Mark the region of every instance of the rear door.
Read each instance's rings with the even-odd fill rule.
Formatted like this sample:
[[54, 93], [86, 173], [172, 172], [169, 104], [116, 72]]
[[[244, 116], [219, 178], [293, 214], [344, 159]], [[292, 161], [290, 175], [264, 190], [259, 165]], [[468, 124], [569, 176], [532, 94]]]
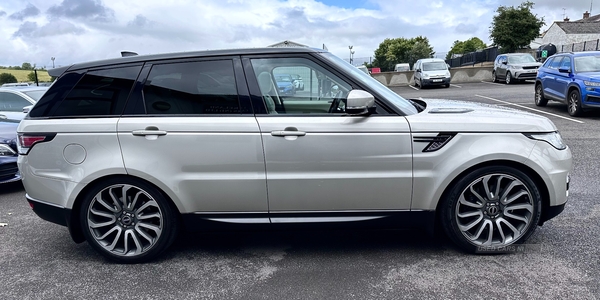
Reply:
[[171, 197], [182, 212], [200, 214], [226, 214], [234, 212], [244, 212], [249, 217], [267, 213], [266, 184], [264, 162], [260, 132], [250, 106], [248, 94], [239, 59], [235, 57], [222, 57], [179, 61], [163, 61], [144, 66], [147, 78], [135, 91], [127, 111], [118, 124], [118, 134], [122, 149], [124, 162], [128, 173], [148, 180], [156, 184]]
[[[386, 114], [366, 116], [350, 116], [345, 114], [345, 98], [353, 87], [352, 83], [341, 75], [310, 57], [291, 58], [251, 58], [249, 64], [244, 64], [249, 81], [258, 83], [250, 86], [251, 93], [261, 99], [262, 113], [256, 114], [264, 146], [266, 165], [269, 206], [271, 222], [303, 222], [309, 217], [367, 213], [377, 211], [406, 210], [410, 209], [412, 190], [412, 164], [411, 137], [407, 120], [402, 116]], [[273, 75], [281, 72], [300, 74], [305, 82], [305, 90], [297, 92], [294, 96], [282, 96], [272, 87]], [[275, 109], [268, 109], [273, 104]]]

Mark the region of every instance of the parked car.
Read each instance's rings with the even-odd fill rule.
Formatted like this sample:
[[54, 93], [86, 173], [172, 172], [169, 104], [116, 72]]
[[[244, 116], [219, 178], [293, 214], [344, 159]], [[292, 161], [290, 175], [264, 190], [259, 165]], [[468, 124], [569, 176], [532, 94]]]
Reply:
[[26, 112], [25, 108], [34, 104], [48, 89], [48, 87], [25, 87], [17, 88], [13, 87], [5, 88], [0, 88], [0, 115], [8, 116], [12, 119], [22, 119]]
[[16, 137], [17, 139], [17, 128], [20, 120], [14, 120], [3, 118], [0, 114], [0, 184], [17, 181], [21, 179], [17, 164], [18, 155]]
[[291, 74], [290, 76], [292, 77], [294, 86], [296, 91], [303, 91], [304, 89], [304, 84], [303, 80], [301, 76], [297, 74]]
[[281, 95], [293, 95], [296, 93], [296, 89], [294, 83], [294, 82], [291, 76], [287, 74], [275, 74], [276, 83], [278, 88], [279, 93], [281, 93]]
[[25, 82], [20, 82], [22, 83], [5, 83], [0, 87], [24, 87], [31, 86], [30, 84]]
[[[156, 257], [168, 248], [180, 230], [280, 228], [292, 225], [395, 228], [420, 226], [431, 232], [438, 226], [463, 250], [474, 253], [500, 251], [511, 245], [525, 242], [537, 227], [562, 212], [567, 201], [572, 155], [554, 124], [546, 117], [504, 107], [457, 101], [405, 99], [342, 59], [324, 50], [304, 48], [257, 48], [124, 57], [49, 70], [58, 80], [36, 104], [18, 126], [18, 160], [28, 201], [34, 212], [45, 220], [67, 226], [74, 242], [86, 241], [105, 257], [124, 263], [144, 262]], [[304, 92], [288, 100], [274, 85], [274, 73], [293, 68], [314, 78]]]
[[519, 82], [530, 79], [535, 79], [538, 69], [541, 65], [541, 63], [536, 61], [532, 55], [527, 53], [510, 53], [506, 54], [498, 55], [494, 62], [494, 67], [492, 73], [492, 81], [497, 82], [503, 79], [507, 85], [515, 82]]
[[451, 79], [451, 74], [448, 66], [443, 59], [435, 58], [418, 59], [414, 66], [414, 81], [416, 86], [423, 88], [427, 86], [433, 86], [440, 85], [449, 88]]
[[400, 64], [396, 64], [394, 70], [396, 72], [401, 72], [410, 71], [410, 65], [407, 63], [398, 63]]
[[553, 100], [567, 104], [568, 113], [572, 116], [582, 116], [586, 110], [595, 109], [600, 108], [600, 51], [589, 51], [587, 52], [573, 52], [556, 54], [548, 58], [537, 73], [535, 88], [535, 104], [538, 106], [545, 106], [549, 100]]

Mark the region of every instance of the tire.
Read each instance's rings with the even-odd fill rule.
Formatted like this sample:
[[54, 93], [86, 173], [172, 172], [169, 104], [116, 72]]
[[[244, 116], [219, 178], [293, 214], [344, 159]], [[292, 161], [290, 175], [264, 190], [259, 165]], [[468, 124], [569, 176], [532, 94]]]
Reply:
[[498, 79], [496, 75], [495, 71], [492, 71], [492, 81], [493, 83], [497, 83], [498, 81]]
[[513, 83], [512, 76], [510, 72], [507, 72], [506, 75], [505, 82], [507, 85]]
[[[177, 216], [168, 201], [157, 188], [139, 179], [123, 177], [109, 179], [98, 184], [85, 194], [79, 216], [85, 238], [94, 249], [109, 259], [121, 263], [138, 263], [147, 262], [158, 256], [170, 246], [175, 239], [178, 229]], [[125, 195], [128, 203], [124, 205], [123, 200]]]
[[444, 86], [445, 88], [449, 88], [450, 86], [450, 84], [445, 84]]
[[[483, 252], [490, 253], [501, 251], [510, 245], [522, 243], [528, 239], [537, 227], [541, 214], [541, 195], [536, 185], [526, 174], [514, 168], [505, 166], [488, 166], [475, 170], [461, 178], [451, 189], [442, 200], [441, 215], [441, 223], [448, 237], [459, 247], [466, 252], [473, 253]], [[493, 192], [497, 190], [497, 195]]]
[[542, 83], [537, 83], [535, 86], [535, 102], [536, 106], [543, 107], [547, 105], [548, 101], [549, 100], [545, 98], [543, 94], [543, 88]]
[[568, 93], [567, 104], [568, 114], [574, 117], [578, 117], [583, 115], [583, 113], [581, 105], [581, 97], [579, 91], [574, 89]]

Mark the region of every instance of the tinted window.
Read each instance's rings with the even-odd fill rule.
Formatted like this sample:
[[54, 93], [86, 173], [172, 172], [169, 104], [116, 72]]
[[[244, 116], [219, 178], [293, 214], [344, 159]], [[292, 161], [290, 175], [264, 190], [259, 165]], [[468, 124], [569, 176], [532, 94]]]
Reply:
[[4, 111], [21, 112], [23, 109], [23, 107], [31, 105], [31, 103], [22, 97], [12, 93], [6, 92], [0, 92], [0, 111]]
[[74, 74], [67, 74], [59, 79], [43, 97], [30, 113], [30, 117], [47, 116], [98, 116], [119, 115], [122, 113], [125, 103], [141, 68], [140, 66], [99, 70], [87, 72], [71, 89], [74, 80], [82, 75]]
[[560, 66], [560, 68], [567, 69], [571, 69], [571, 59], [568, 57], [564, 57]]
[[217, 61], [203, 61], [154, 65], [144, 86], [143, 92], [146, 110], [147, 114], [240, 114], [240, 110], [234, 73], [233, 62], [229, 60], [221, 60]]

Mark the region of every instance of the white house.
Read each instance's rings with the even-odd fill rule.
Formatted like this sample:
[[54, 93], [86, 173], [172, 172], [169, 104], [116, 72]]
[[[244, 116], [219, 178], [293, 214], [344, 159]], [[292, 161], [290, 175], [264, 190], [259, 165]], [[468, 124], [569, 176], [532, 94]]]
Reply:
[[[586, 42], [591, 44], [586, 46], [586, 50], [595, 50], [589, 47], [595, 48], [597, 43], [600, 39], [600, 15], [591, 16], [586, 10], [581, 20], [571, 21], [567, 18], [562, 21], [555, 21], [543, 35], [541, 41], [537, 40], [535, 41], [544, 44], [552, 43], [558, 47], [562, 45], [570, 45], [576, 43], [581, 43]], [[570, 51], [570, 49], [565, 49], [565, 51]]]

